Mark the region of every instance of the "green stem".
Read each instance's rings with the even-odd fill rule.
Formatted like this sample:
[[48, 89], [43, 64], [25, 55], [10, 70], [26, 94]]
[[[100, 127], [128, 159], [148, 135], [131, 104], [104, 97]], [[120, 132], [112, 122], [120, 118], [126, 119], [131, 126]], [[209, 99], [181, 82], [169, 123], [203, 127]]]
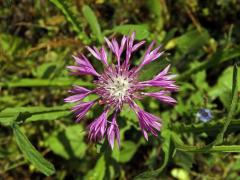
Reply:
[[20, 79], [16, 81], [4, 82], [0, 82], [0, 87], [55, 87], [53, 86], [59, 87], [70, 86], [74, 84], [76, 84], [80, 86], [86, 86], [90, 87], [93, 86], [92, 83], [81, 81], [74, 80], [66, 78], [52, 79], [54, 80], [44, 79], [31, 79], [26, 78], [24, 79]]
[[225, 122], [224, 126], [221, 131], [218, 135], [215, 141], [215, 144], [219, 144], [222, 143], [224, 135], [231, 121], [237, 106], [238, 100], [238, 70], [236, 62], [233, 69], [232, 90], [232, 97], [230, 109]]
[[228, 145], [212, 146], [209, 150], [208, 148], [206, 152], [206, 150], [201, 148], [197, 148], [196, 146], [192, 146], [182, 145], [175, 143], [176, 149], [181, 151], [190, 152], [204, 152], [208, 153], [215, 152], [240, 152], [240, 145]]
[[24, 160], [22, 161], [21, 161], [12, 165], [4, 170], [4, 172], [6, 172], [10, 170], [15, 169], [15, 168], [23, 165], [27, 163], [27, 162], [28, 161]]
[[[197, 133], [208, 132], [214, 132], [214, 131], [218, 132], [221, 127], [223, 127], [224, 121], [222, 120], [218, 120], [220, 121], [215, 122], [195, 124], [187, 125], [177, 124], [173, 124], [170, 128], [172, 131], [180, 133], [185, 132]], [[227, 128], [232, 130], [236, 129], [239, 129], [240, 123], [240, 121], [237, 119], [232, 119], [229, 125], [229, 128]]]
[[173, 143], [174, 141], [175, 147], [176, 149], [181, 151], [190, 152], [203, 152], [207, 153], [212, 152], [240, 152], [240, 145], [226, 145], [214, 146], [216, 145], [211, 146], [209, 145], [199, 146], [185, 145], [176, 133], [172, 132], [171, 136]]

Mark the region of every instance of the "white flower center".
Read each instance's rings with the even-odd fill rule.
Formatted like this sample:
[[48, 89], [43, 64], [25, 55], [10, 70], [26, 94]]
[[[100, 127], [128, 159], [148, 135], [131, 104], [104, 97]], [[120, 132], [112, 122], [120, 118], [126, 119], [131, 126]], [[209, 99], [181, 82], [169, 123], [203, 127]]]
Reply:
[[131, 84], [129, 83], [129, 79], [126, 77], [120, 76], [116, 76], [118, 77], [114, 77], [108, 81], [108, 83], [106, 89], [109, 91], [110, 95], [111, 96], [116, 99], [120, 100], [120, 101], [124, 99], [124, 97], [128, 94], [128, 90], [129, 90]]

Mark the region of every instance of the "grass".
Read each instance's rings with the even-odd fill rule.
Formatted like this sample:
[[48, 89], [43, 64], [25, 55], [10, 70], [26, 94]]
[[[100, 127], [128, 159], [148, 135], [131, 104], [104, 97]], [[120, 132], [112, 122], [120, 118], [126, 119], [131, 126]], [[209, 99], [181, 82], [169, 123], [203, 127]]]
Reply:
[[[201, 1], [197, 0], [177, 1], [158, 0], [138, 1], [74, 1], [46, 0], [33, 2], [29, 0], [21, 1], [8, 0], [3, 2], [0, 8], [0, 143], [0, 176], [4, 179], [15, 178], [19, 177], [44, 179], [46, 174], [51, 179], [160, 179], [236, 179], [240, 176], [239, 145], [239, 119], [240, 115], [239, 96], [239, 48], [240, 30], [239, 17], [240, 5], [234, 0]], [[166, 55], [152, 66], [146, 67], [141, 75], [143, 79], [153, 75], [167, 64], [171, 64], [171, 72], [178, 75], [176, 81], [180, 88], [179, 92], [172, 94], [178, 102], [173, 108], [148, 98], [141, 101], [141, 105], [150, 112], [162, 118], [164, 124], [158, 138], [150, 137], [149, 141], [145, 141], [138, 126], [137, 117], [126, 108], [119, 119], [122, 146], [120, 150], [116, 148], [112, 151], [104, 141], [100, 143], [91, 143], [87, 140], [86, 127], [99, 113], [99, 109], [93, 108], [81, 123], [75, 123], [70, 109], [72, 105], [66, 105], [63, 100], [69, 95], [68, 91], [74, 83], [92, 89], [91, 76], [79, 77], [69, 76], [66, 66], [73, 64], [72, 55], [81, 52], [87, 53], [84, 46], [91, 45], [101, 46], [104, 36], [119, 38], [123, 35], [129, 35], [130, 31], [135, 31], [137, 40], [146, 40], [148, 44], [153, 40], [162, 45]], [[195, 116], [200, 108], [206, 108], [211, 110], [213, 117], [209, 122], [203, 122]], [[132, 60], [137, 65], [144, 51], [140, 51]], [[94, 66], [101, 71], [100, 63], [94, 62]], [[85, 100], [95, 98], [91, 96]]]

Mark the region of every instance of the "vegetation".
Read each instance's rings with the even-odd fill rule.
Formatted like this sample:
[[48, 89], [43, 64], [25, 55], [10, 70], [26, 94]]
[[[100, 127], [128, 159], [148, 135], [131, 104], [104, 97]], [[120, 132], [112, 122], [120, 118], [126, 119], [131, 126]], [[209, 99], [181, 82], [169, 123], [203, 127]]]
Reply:
[[[237, 0], [217, 0], [213, 1], [187, 0], [125, 0], [121, 1], [117, 0], [75, 0], [71, 1], [61, 0], [8, 0], [0, 2], [0, 138], [0, 179], [98, 179], [177, 179], [181, 180], [196, 179], [239, 179], [240, 173], [240, 160], [239, 156], [240, 148], [240, 108], [239, 97], [240, 77], [239, 73], [240, 45], [240, 5]], [[176, 81], [180, 88], [179, 92], [172, 94], [177, 101], [177, 105], [173, 107], [162, 104], [150, 98], [146, 98], [138, 103], [145, 109], [155, 115], [161, 117], [163, 124], [158, 138], [151, 136], [147, 142], [141, 133], [136, 115], [128, 109], [124, 108], [119, 119], [121, 140], [121, 147], [119, 151], [116, 145], [112, 151], [105, 141], [98, 143], [89, 142], [87, 138], [87, 126], [99, 113], [98, 109], [92, 109], [80, 123], [75, 123], [71, 109], [73, 105], [64, 103], [64, 99], [69, 95], [68, 90], [75, 84], [91, 88], [93, 79], [87, 76], [81, 77], [70, 76], [66, 66], [74, 64], [72, 55], [81, 52], [86, 52], [85, 45], [95, 45], [99, 48], [104, 42], [104, 37], [120, 37], [136, 31], [136, 40], [146, 40], [148, 44], [153, 40], [162, 45], [166, 55], [144, 69], [141, 78], [146, 80], [167, 65], [171, 63], [171, 72], [178, 75]], [[139, 63], [144, 50], [134, 56], [134, 63]], [[205, 108], [211, 113], [211, 117], [203, 119]], [[102, 68], [97, 62], [93, 62], [97, 69]], [[90, 96], [85, 99], [90, 100], [95, 97]]]

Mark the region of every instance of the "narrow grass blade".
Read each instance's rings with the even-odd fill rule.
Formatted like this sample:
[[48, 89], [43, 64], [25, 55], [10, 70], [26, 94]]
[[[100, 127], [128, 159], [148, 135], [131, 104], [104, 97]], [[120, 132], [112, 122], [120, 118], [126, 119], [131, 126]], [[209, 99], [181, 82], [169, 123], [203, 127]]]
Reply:
[[44, 174], [48, 176], [49, 176], [55, 173], [55, 169], [53, 165], [42, 156], [35, 148], [27, 138], [21, 131], [18, 125], [17, 124], [13, 124], [12, 129], [18, 146], [21, 151], [26, 159], [32, 163], [36, 168]]

